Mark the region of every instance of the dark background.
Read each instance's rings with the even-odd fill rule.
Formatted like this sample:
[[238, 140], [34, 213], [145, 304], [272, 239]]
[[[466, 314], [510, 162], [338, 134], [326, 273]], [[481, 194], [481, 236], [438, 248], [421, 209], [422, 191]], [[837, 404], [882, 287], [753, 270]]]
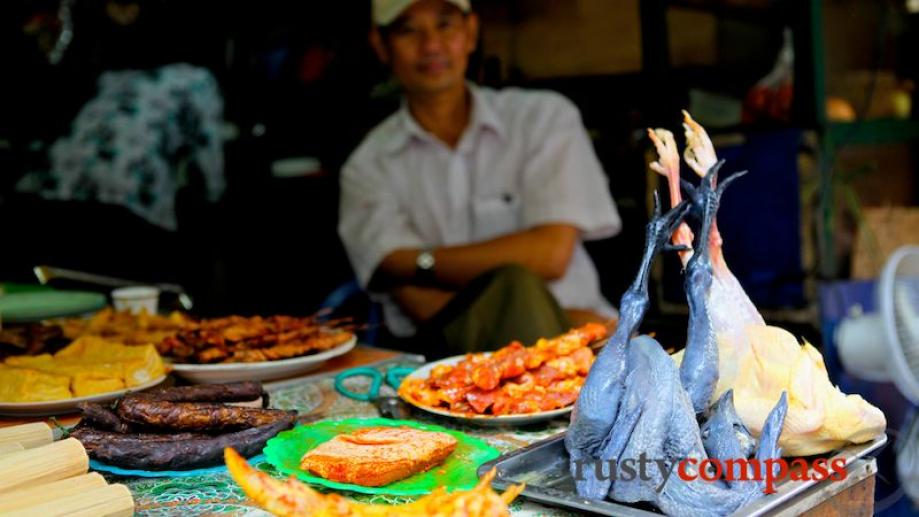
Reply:
[[[81, 0], [73, 2], [74, 37], [61, 62], [52, 66], [41, 49], [43, 26], [53, 36], [59, 1], [15, 1], [0, 5], [0, 48], [4, 48], [4, 80], [0, 82], [0, 223], [5, 246], [0, 257], [0, 280], [32, 281], [31, 267], [43, 263], [145, 281], [179, 282], [192, 292], [199, 313], [312, 313], [332, 290], [353, 277], [336, 234], [338, 169], [366, 132], [397, 107], [398, 94], [368, 48], [369, 2], [219, 2], [215, 0]], [[754, 83], [769, 72], [782, 43], [782, 28], [791, 27], [795, 35], [794, 103], [788, 120], [755, 122], [711, 132], [743, 135], [741, 144], [721, 146], [720, 152], [731, 159], [725, 171], [751, 170], [727, 197], [720, 216], [728, 262], [760, 309], [802, 310], [812, 303], [805, 280], [816, 276], [814, 264], [805, 262], [802, 242], [811, 230], [802, 226], [798, 158], [815, 150], [801, 135], [822, 130], [817, 64], [823, 57], [813, 43], [818, 22], [831, 27], [836, 20], [815, 21], [814, 6], [823, 4], [828, 13], [844, 10], [846, 1], [749, 0], [745, 1], [642, 0], [639, 4], [640, 69], [613, 73], [536, 76], [483, 42], [473, 60], [469, 78], [486, 85], [549, 88], [565, 94], [579, 106], [607, 175], [625, 226], [620, 236], [588, 244], [601, 275], [602, 290], [614, 304], [630, 281], [639, 260], [654, 175], [645, 174], [649, 148], [644, 128], [664, 126], [681, 136], [679, 110], [689, 105], [689, 90], [701, 88], [742, 99]], [[149, 69], [178, 61], [207, 67], [217, 78], [224, 98], [224, 116], [237, 135], [224, 143], [227, 190], [218, 204], [205, 203], [195, 183], [178, 194], [179, 230], [171, 233], [150, 225], [120, 207], [45, 201], [14, 192], [13, 185], [27, 171], [48, 167], [47, 148], [67, 132], [76, 113], [93, 95], [100, 72], [122, 69]], [[716, 56], [706, 65], [676, 62], [682, 39], [670, 16], [677, 9], [703, 13], [715, 20]], [[485, 26], [517, 27], [542, 11], [565, 9], [545, 0], [482, 0], [476, 4]], [[908, 48], [915, 32], [902, 30], [887, 38], [888, 12], [902, 12], [899, 2], [873, 2], [864, 38], [886, 42], [881, 48]], [[293, 156], [315, 156], [322, 164], [322, 174], [282, 179], [271, 176], [271, 162]], [[680, 270], [671, 259], [653, 292], [660, 302], [683, 306]], [[685, 320], [667, 317], [666, 304], [656, 304], [648, 325], [665, 334], [673, 324], [672, 342], [679, 343]], [[903, 77], [915, 77], [915, 61], [896, 62], [880, 49], [872, 65], [895, 68]], [[136, 19], [125, 25], [111, 17], [111, 7], [123, 10], [137, 7]], [[801, 330], [819, 340], [813, 324]], [[610, 8], [611, 24], [620, 11]]]

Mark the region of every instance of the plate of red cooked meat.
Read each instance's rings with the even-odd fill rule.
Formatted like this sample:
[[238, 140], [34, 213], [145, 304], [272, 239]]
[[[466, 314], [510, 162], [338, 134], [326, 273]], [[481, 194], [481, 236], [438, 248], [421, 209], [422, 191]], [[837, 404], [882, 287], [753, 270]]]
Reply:
[[607, 329], [604, 325], [591, 323], [571, 330], [557, 337], [538, 340], [534, 345], [527, 347], [517, 341], [493, 352], [483, 352], [451, 357], [424, 365], [406, 377], [398, 389], [400, 397], [412, 405], [430, 413], [471, 423], [489, 425], [521, 425], [535, 423], [565, 415], [572, 410], [595, 357], [591, 344], [607, 336]]

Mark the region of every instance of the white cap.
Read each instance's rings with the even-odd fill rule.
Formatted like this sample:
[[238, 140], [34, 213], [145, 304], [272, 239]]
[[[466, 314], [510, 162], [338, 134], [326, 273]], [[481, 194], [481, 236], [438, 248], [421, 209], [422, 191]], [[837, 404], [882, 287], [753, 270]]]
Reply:
[[[395, 21], [402, 12], [418, 0], [373, 0], [372, 7], [373, 23], [379, 26], [385, 26]], [[464, 12], [469, 12], [471, 9], [470, 0], [444, 0], [454, 5]]]

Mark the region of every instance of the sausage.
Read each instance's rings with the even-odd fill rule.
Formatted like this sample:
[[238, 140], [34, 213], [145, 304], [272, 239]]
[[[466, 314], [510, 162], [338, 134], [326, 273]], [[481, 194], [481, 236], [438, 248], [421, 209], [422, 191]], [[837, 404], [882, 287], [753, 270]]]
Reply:
[[155, 428], [177, 431], [197, 431], [218, 432], [227, 430], [262, 426], [287, 417], [290, 413], [282, 410], [249, 408], [223, 405], [153, 400], [143, 397], [125, 397], [118, 406], [118, 415], [127, 422]]
[[97, 428], [112, 431], [119, 433], [127, 433], [131, 432], [131, 427], [109, 408], [97, 403], [80, 402], [77, 406], [82, 412], [82, 421], [86, 421], [92, 424]]
[[[88, 431], [74, 436], [79, 440], [86, 439], [91, 445], [88, 449], [92, 458], [107, 464], [130, 469], [157, 470], [183, 470], [220, 465], [223, 462], [223, 448], [232, 447], [246, 457], [254, 456], [261, 451], [268, 440], [280, 432], [293, 426], [297, 418], [293, 414], [285, 413], [283, 417], [272, 423], [240, 431], [213, 436], [205, 436], [189, 437], [185, 435], [172, 435], [172, 440], [149, 439], [149, 435], [125, 435], [103, 431]], [[173, 439], [178, 436], [183, 436], [183, 439]]]
[[126, 434], [103, 430], [86, 425], [81, 422], [70, 431], [69, 436], [75, 438], [81, 442], [88, 453], [92, 454], [93, 450], [111, 441], [126, 438], [152, 443], [211, 438], [213, 436], [201, 433], [182, 433], [170, 434], [138, 433]]
[[126, 399], [139, 397], [162, 401], [175, 402], [236, 402], [251, 401], [262, 397], [263, 408], [268, 406], [268, 396], [259, 381], [247, 381], [234, 383], [186, 386], [157, 389], [141, 393], [133, 393], [125, 397]]

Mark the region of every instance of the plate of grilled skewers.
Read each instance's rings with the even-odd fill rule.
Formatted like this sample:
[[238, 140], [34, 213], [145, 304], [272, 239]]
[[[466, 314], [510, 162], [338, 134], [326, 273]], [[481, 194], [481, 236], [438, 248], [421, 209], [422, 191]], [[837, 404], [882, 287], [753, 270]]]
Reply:
[[203, 320], [194, 326], [163, 339], [157, 346], [163, 356], [171, 360], [174, 373], [190, 381], [200, 383], [222, 383], [246, 380], [263, 380], [283, 378], [315, 369], [330, 359], [348, 353], [357, 343], [356, 337], [347, 325], [340, 322], [319, 322], [313, 317], [300, 318], [288, 316], [252, 317], [231, 316], [231, 317]]

